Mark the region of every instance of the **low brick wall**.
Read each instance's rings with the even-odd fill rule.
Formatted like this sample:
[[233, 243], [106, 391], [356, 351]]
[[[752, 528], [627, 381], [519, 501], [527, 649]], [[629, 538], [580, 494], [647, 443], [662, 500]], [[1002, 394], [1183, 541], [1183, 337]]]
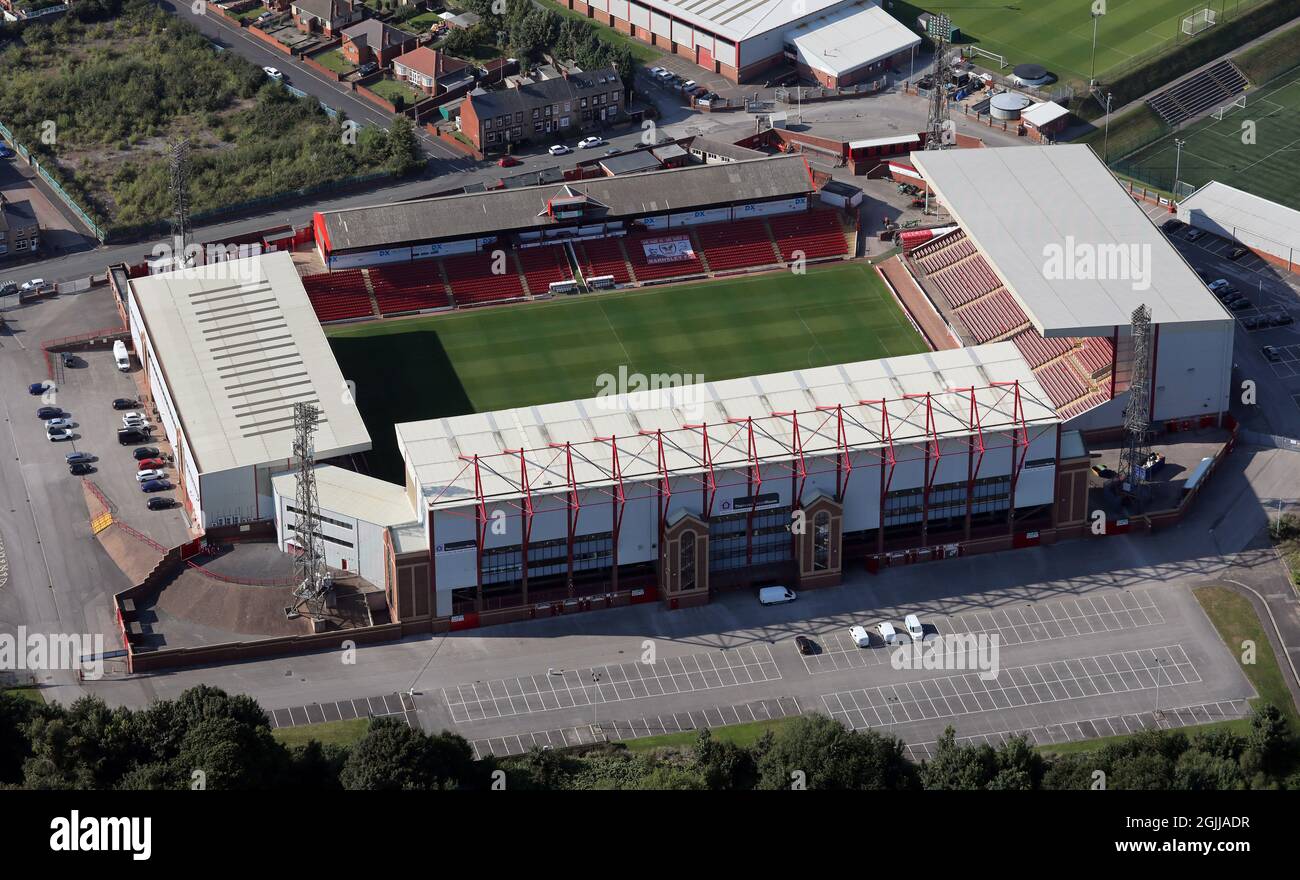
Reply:
[[479, 161], [484, 161], [484, 154], [452, 135], [446, 133], [434, 125], [426, 124], [424, 129], [444, 143], [456, 150]]
[[281, 43], [265, 32], [256, 27], [249, 26], [244, 29], [249, 35], [263, 42], [270, 47], [284, 55], [292, 57], [294, 54], [291, 48]]
[[386, 110], [390, 113], [398, 113], [399, 111], [396, 105], [371, 90], [364, 85], [354, 82], [352, 85], [354, 91], [366, 100]]
[[[332, 79], [337, 82], [342, 82], [345, 75], [332, 70], [321, 64], [308, 55], [302, 55], [298, 58], [307, 65], [323, 75]], [[311, 54], [320, 54], [318, 51]], [[325, 51], [333, 51], [331, 49]]]

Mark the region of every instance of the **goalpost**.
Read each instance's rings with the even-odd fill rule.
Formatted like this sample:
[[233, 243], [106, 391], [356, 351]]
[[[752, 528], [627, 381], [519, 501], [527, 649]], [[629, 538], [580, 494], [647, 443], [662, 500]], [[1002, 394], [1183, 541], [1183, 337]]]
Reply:
[[1194, 12], [1190, 15], [1185, 17], [1182, 22], [1182, 34], [1190, 36], [1195, 36], [1217, 23], [1214, 10], [1206, 7]]
[[1228, 113], [1235, 109], [1244, 109], [1246, 106], [1246, 95], [1242, 94], [1231, 102], [1220, 107], [1212, 113], [1212, 117], [1217, 121], [1222, 121]]
[[1008, 65], [1004, 56], [973, 46], [966, 46], [961, 49], [968, 60], [976, 56], [987, 58], [998, 63], [999, 69], [1003, 69]]

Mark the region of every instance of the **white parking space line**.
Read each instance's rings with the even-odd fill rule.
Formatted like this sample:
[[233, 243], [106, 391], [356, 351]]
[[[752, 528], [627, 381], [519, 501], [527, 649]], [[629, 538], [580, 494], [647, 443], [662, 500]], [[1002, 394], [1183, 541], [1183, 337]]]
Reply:
[[[1168, 687], [1201, 682], [1201, 677], [1180, 644], [1000, 669], [998, 679], [987, 681], [972, 673], [822, 695], [826, 712], [854, 729], [952, 717], [989, 711], [1081, 699], [1107, 694], [1141, 691], [1161, 686]], [[944, 697], [940, 706], [930, 693]]]
[[[1002, 647], [1030, 644], [1164, 624], [1163, 615], [1149, 591], [1121, 593], [1113, 596], [1083, 597], [1025, 606], [1018, 606], [966, 613], [938, 619], [940, 634], [998, 634]], [[873, 648], [859, 648], [844, 630], [813, 637], [820, 649], [819, 654], [799, 655], [810, 676], [850, 669], [869, 668], [887, 663], [891, 652], [878, 645], [879, 637], [874, 635]], [[792, 639], [789, 644], [798, 652]]]
[[671, 657], [652, 664], [629, 663], [566, 671], [559, 675], [534, 675], [447, 687], [441, 692], [454, 722], [463, 723], [600, 704], [620, 702], [674, 694], [717, 689], [781, 679], [781, 675], [767, 645], [744, 647], [729, 651]]
[[[1111, 716], [1046, 725], [1031, 728], [955, 737], [959, 744], [982, 743], [996, 747], [1017, 736], [1024, 736], [1031, 745], [1048, 745], [1129, 734], [1145, 729], [1187, 727], [1247, 717], [1251, 711], [1246, 700], [1226, 700], [1163, 710], [1157, 718], [1154, 712]], [[933, 741], [906, 744], [909, 755], [914, 761], [933, 758], [937, 743]]]

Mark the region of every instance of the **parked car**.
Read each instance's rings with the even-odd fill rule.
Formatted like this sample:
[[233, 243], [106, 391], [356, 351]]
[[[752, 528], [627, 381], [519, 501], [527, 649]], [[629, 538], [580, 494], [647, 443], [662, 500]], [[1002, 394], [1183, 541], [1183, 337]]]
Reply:
[[94, 461], [94, 456], [90, 453], [82, 451], [68, 453], [64, 458], [69, 465], [80, 463], [88, 463]]
[[0, 158], [7, 159], [14, 158], [16, 155], [15, 151], [6, 145], [0, 144]]
[[922, 641], [924, 636], [924, 627], [916, 614], [909, 614], [905, 616], [904, 622], [907, 629], [908, 633], [914, 641]]
[[152, 459], [160, 457], [160, 449], [150, 446], [146, 446], [135, 449], [133, 453], [135, 460], [140, 461], [147, 459]]
[[47, 431], [53, 429], [69, 429], [73, 427], [73, 423], [70, 418], [62, 417], [46, 420], [45, 424]]
[[1281, 360], [1281, 351], [1274, 346], [1270, 345], [1261, 346], [1261, 352], [1265, 359], [1271, 362], [1277, 362]]
[[665, 72], [666, 72], [664, 68], [657, 66], [653, 66], [648, 69], [649, 76], [656, 77]]
[[70, 474], [74, 476], [82, 476], [95, 472], [94, 466], [85, 462], [78, 462], [69, 465]]
[[1269, 321], [1264, 315], [1253, 315], [1241, 318], [1241, 323], [1244, 329], [1251, 331], [1269, 326]]
[[61, 355], [61, 362], [64, 367], [74, 367], [77, 362], [76, 356], [69, 352], [63, 352]]
[[266, 76], [274, 80], [283, 80], [283, 73], [274, 67], [267, 66], [262, 68]]
[[1184, 235], [1185, 240], [1190, 241], [1195, 241], [1204, 235], [1203, 231], [1197, 228], [1190, 228]]
[[20, 287], [20, 291], [25, 293], [27, 292], [40, 291], [45, 285], [45, 280], [41, 278], [36, 278], [24, 282]]
[[1239, 298], [1230, 302], [1224, 302], [1231, 311], [1241, 311], [1252, 307], [1252, 303], [1250, 301], [1243, 298]]
[[60, 407], [52, 406], [44, 406], [39, 408], [36, 412], [37, 417], [42, 420], [52, 419], [61, 417], [65, 414]]
[[131, 410], [139, 405], [137, 401], [133, 399], [123, 398], [118, 398], [113, 401], [112, 406], [114, 410]]
[[32, 395], [41, 395], [49, 391], [55, 390], [55, 384], [47, 381], [30, 384], [27, 391]]
[[137, 463], [137, 467], [139, 471], [143, 471], [153, 469], [165, 469], [168, 463], [163, 459], [158, 457], [139, 459]]
[[605, 145], [607, 142], [603, 139], [597, 136], [589, 136], [580, 140], [577, 145], [579, 149], [589, 149]]
[[170, 482], [164, 479], [156, 479], [144, 482], [140, 485], [143, 492], [149, 493], [168, 490], [172, 488]]
[[1168, 234], [1172, 234], [1177, 232], [1184, 227], [1185, 224], [1180, 220], [1171, 218], [1167, 220], [1162, 224], [1161, 229]]
[[1269, 318], [1272, 324], [1279, 326], [1290, 324], [1294, 322], [1294, 318], [1290, 313], [1283, 309], [1278, 309], [1269, 313]]
[[795, 592], [783, 586], [764, 587], [759, 589], [759, 598], [760, 604], [765, 605], [780, 604], [794, 601], [797, 597]]
[[1208, 288], [1212, 291], [1218, 291], [1222, 289], [1230, 287], [1230, 282], [1224, 278], [1218, 278], [1208, 283]]
[[163, 471], [155, 469], [141, 470], [136, 475], [137, 481], [142, 483], [157, 480], [165, 479], [167, 475]]
[[147, 508], [150, 510], [165, 510], [175, 506], [176, 504], [175, 500], [169, 497], [154, 497], [147, 500]]
[[519, 159], [511, 155], [504, 155], [497, 161], [497, 165], [501, 167], [513, 167], [521, 165], [522, 163]]
[[372, 74], [378, 70], [378, 64], [374, 62], [368, 62], [357, 68], [357, 73], [359, 77], [365, 77]]
[[143, 412], [139, 411], [131, 411], [123, 414], [121, 418], [124, 424], [128, 422], [142, 424], [147, 422], [147, 419]]
[[148, 441], [150, 438], [150, 432], [146, 429], [123, 428], [118, 430], [118, 440], [120, 445], [132, 445]]
[[617, 155], [621, 152], [620, 148], [614, 147], [605, 151], [604, 156], [610, 156]]
[[69, 441], [73, 439], [73, 435], [71, 431], [63, 428], [52, 428], [47, 430], [47, 439], [51, 442]]
[[276, 18], [275, 13], [268, 11], [260, 15], [254, 20], [254, 24], [260, 26]]
[[553, 156], [558, 156], [567, 155], [573, 151], [566, 145], [562, 144], [556, 144], [548, 148], [548, 153]]
[[908, 639], [907, 635], [898, 631], [891, 622], [886, 621], [878, 624], [877, 631], [887, 646], [902, 644]]
[[689, 91], [695, 88], [698, 84], [693, 80], [687, 79], [682, 85], [682, 89], [685, 91]]
[[1245, 247], [1237, 246], [1230, 251], [1227, 259], [1235, 261], [1246, 255], [1248, 251]]
[[852, 641], [860, 648], [870, 647], [871, 642], [869, 634], [865, 627], [858, 625], [850, 626], [849, 635]]
[[801, 655], [812, 655], [818, 653], [818, 646], [810, 639], [802, 635], [795, 638], [795, 642], [798, 650]]

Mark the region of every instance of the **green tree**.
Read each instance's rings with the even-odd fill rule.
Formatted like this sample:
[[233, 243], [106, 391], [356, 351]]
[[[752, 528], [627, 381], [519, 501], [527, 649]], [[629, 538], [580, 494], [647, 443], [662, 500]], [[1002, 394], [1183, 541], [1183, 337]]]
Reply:
[[754, 755], [733, 743], [717, 741], [712, 736], [711, 731], [706, 728], [700, 731], [692, 750], [692, 757], [695, 771], [704, 779], [707, 788], [714, 790], [751, 789], [757, 783], [758, 773]]
[[470, 746], [463, 738], [446, 732], [432, 737], [396, 718], [382, 717], [372, 720], [366, 734], [352, 747], [340, 774], [340, 781], [345, 789], [383, 790], [438, 790], [462, 787], [481, 781], [481, 774], [475, 767]]
[[808, 789], [840, 789], [905, 790], [917, 787], [916, 768], [906, 759], [904, 743], [897, 738], [869, 730], [862, 733], [850, 732], [834, 720], [822, 715], [796, 717], [765, 744], [758, 762], [759, 788], [770, 789], [790, 789], [795, 774], [799, 774]]
[[1192, 749], [1181, 755], [1175, 764], [1172, 785], [1174, 789], [1194, 791], [1216, 791], [1235, 790], [1245, 787], [1245, 779], [1236, 760]]
[[386, 166], [390, 173], [397, 177], [406, 176], [425, 166], [425, 159], [415, 134], [414, 123], [405, 115], [397, 115], [388, 129], [388, 154]]

